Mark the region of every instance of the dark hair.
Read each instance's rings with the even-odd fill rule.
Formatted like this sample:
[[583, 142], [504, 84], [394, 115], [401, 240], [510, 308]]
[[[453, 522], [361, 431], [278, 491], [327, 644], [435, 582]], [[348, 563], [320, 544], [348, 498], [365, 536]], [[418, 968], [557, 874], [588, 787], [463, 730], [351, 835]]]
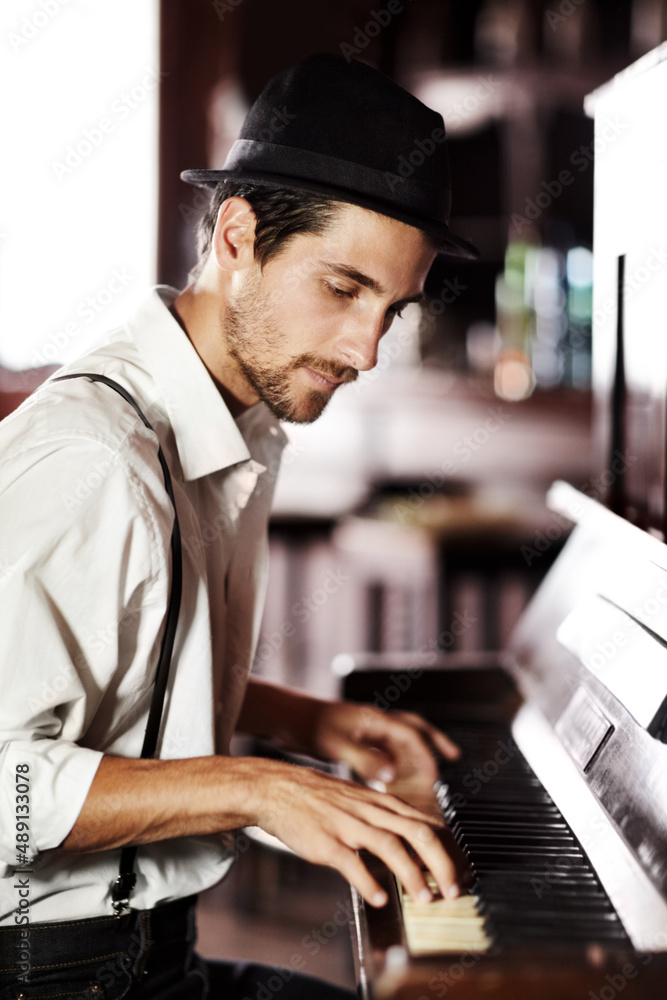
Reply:
[[218, 183], [213, 191], [210, 203], [199, 223], [197, 231], [198, 243], [198, 259], [190, 274], [191, 280], [199, 276], [211, 248], [212, 238], [220, 207], [224, 201], [232, 197], [244, 198], [251, 204], [256, 217], [254, 255], [262, 266], [281, 251], [288, 240], [299, 233], [322, 233], [335, 216], [338, 205], [334, 200], [299, 189], [273, 188], [234, 179], [227, 179]]

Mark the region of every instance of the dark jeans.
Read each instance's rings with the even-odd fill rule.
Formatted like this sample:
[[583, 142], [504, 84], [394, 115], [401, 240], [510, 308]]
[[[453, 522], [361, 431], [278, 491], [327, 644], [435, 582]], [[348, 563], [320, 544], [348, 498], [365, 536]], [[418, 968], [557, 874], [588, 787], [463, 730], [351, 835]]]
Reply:
[[[122, 917], [35, 924], [0, 928], [0, 1000], [171, 1000], [352, 1000], [354, 995], [348, 991], [287, 969], [244, 963], [213, 962], [201, 959], [196, 953], [195, 898], [191, 897], [150, 911], [128, 913]], [[28, 964], [30, 970], [20, 979]]]

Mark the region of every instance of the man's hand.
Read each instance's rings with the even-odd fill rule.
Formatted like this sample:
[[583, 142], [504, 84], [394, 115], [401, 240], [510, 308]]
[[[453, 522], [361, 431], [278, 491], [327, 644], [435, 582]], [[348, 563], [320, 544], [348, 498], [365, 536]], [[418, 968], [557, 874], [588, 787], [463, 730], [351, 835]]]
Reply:
[[[379, 857], [403, 883], [413, 898], [430, 899], [421, 865], [431, 870], [443, 895], [456, 896], [455, 868], [437, 836], [434, 827], [443, 826], [442, 820], [413, 807], [394, 796], [306, 769], [266, 760], [266, 769], [253, 787], [260, 790], [260, 797], [252, 797], [252, 809], [258, 814], [253, 823], [270, 832], [307, 860], [336, 867], [371, 905], [383, 905], [387, 899], [355, 851], [367, 850]], [[362, 778], [386, 781], [418, 775], [430, 783], [438, 776], [434, 752], [455, 759], [460, 750], [446, 736], [418, 715], [401, 711], [383, 712], [369, 705], [326, 701], [251, 679], [239, 722], [239, 730], [275, 739], [290, 749], [348, 763]], [[407, 845], [413, 850], [420, 862], [411, 857]]]
[[255, 815], [254, 824], [271, 833], [307, 860], [336, 868], [372, 906], [383, 906], [387, 901], [386, 895], [358, 856], [357, 850], [368, 850], [382, 860], [400, 880], [415, 900], [428, 901], [431, 897], [421, 864], [410, 855], [406, 845], [410, 846], [424, 865], [434, 876], [443, 896], [457, 896], [455, 869], [433, 829], [443, 823], [389, 794], [383, 793], [309, 769], [266, 760], [258, 771], [250, 793], [249, 809]]
[[434, 751], [452, 759], [458, 757], [459, 749], [448, 737], [418, 715], [400, 711], [383, 712], [369, 705], [319, 699], [261, 681], [250, 679], [238, 727], [242, 731], [274, 739], [290, 749], [327, 759], [345, 761], [365, 780], [375, 779], [388, 782], [400, 777], [420, 775], [432, 782], [437, 776]]
[[[75, 825], [61, 845], [66, 850], [86, 852], [108, 850], [128, 844], [145, 844], [178, 837], [206, 835], [256, 825], [273, 834], [305, 859], [338, 869], [371, 905], [382, 906], [387, 900], [376, 880], [370, 874], [355, 851], [366, 849], [382, 859], [416, 899], [430, 899], [422, 867], [430, 869], [443, 893], [456, 894], [455, 869], [434, 831], [443, 823], [395, 797], [306, 768], [261, 758], [220, 756], [177, 760], [129, 759], [104, 756]], [[409, 846], [418, 857], [410, 857]]]
[[318, 756], [346, 762], [365, 780], [375, 779], [386, 782], [416, 774], [433, 781], [438, 777], [433, 752], [437, 751], [452, 760], [459, 756], [460, 750], [448, 737], [418, 715], [402, 711], [383, 712], [371, 706], [345, 702], [318, 702], [315, 708], [312, 730], [313, 753]]

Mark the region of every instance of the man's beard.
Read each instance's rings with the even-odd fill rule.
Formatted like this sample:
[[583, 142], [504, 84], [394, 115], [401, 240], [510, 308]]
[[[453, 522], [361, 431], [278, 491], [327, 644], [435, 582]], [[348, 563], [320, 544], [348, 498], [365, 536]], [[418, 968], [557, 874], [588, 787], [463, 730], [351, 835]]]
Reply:
[[321, 416], [334, 391], [295, 388], [292, 373], [303, 366], [335, 381], [352, 382], [358, 377], [358, 371], [350, 366], [336, 364], [309, 352], [293, 356], [287, 364], [280, 366], [267, 366], [261, 360], [259, 344], [268, 355], [272, 351], [279, 357], [284, 337], [272, 327], [270, 302], [259, 293], [255, 282], [254, 286], [242, 291], [235, 305], [229, 304], [221, 327], [230, 356], [234, 359], [248, 382], [260, 398], [279, 420], [296, 423], [311, 423]]

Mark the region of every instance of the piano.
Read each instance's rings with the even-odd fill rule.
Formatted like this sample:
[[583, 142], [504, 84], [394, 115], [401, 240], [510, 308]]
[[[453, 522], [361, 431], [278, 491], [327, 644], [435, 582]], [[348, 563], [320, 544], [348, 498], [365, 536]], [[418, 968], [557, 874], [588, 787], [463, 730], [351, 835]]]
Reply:
[[353, 888], [352, 934], [359, 995], [364, 1000], [431, 1000], [436, 997], [559, 1000], [663, 999], [667, 994], [667, 545], [566, 484], [556, 482], [547, 497], [556, 524], [575, 523], [565, 547], [524, 612], [506, 651], [462, 659], [460, 655], [361, 655], [339, 659], [334, 667], [344, 676], [343, 695], [354, 699], [393, 702], [396, 708], [418, 710], [455, 738], [464, 752], [458, 761], [441, 760], [435, 789], [406, 781], [390, 789], [418, 805], [442, 812], [448, 824], [444, 841], [458, 860], [465, 888], [462, 900], [415, 904], [405, 899], [390, 872], [373, 856], [364, 857], [390, 898], [380, 911], [366, 905]]

